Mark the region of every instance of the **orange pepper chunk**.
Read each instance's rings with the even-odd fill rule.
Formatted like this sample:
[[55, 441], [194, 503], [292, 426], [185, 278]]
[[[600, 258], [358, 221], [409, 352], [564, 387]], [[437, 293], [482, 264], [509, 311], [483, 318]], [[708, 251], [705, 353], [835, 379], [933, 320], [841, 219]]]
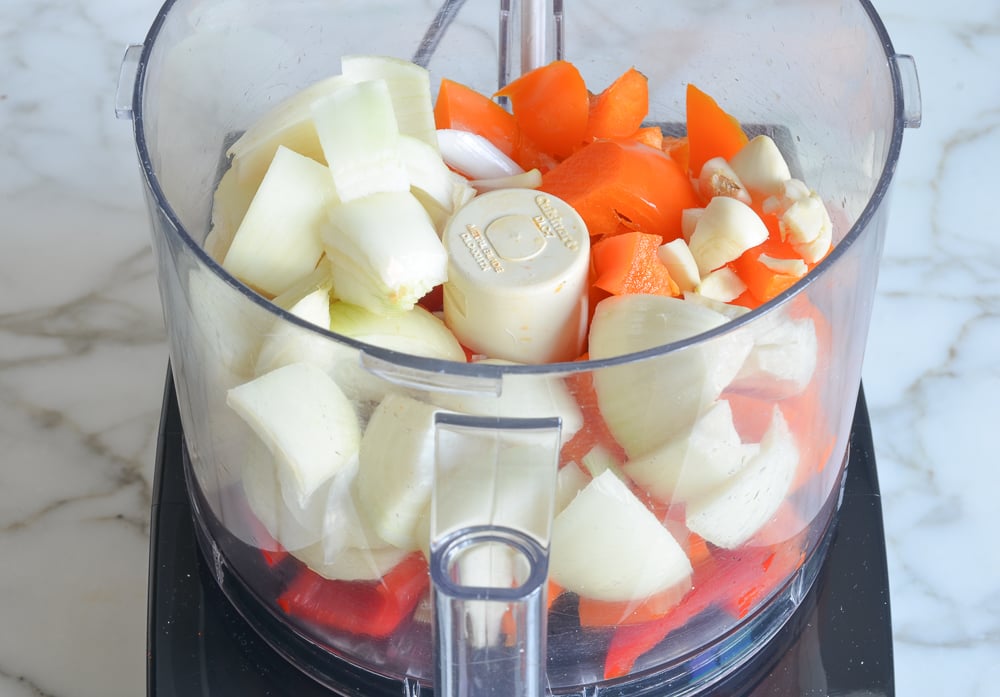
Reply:
[[633, 67], [625, 72], [603, 91], [590, 100], [589, 116], [585, 136], [586, 141], [604, 138], [627, 138], [639, 130], [648, 111], [648, 82], [646, 77]]
[[722, 157], [728, 160], [740, 150], [749, 140], [738, 120], [723, 110], [713, 98], [692, 84], [688, 84], [686, 96], [686, 121], [690, 152], [689, 172], [695, 177], [699, 176], [704, 163], [715, 157]]
[[605, 238], [597, 242], [592, 249], [592, 257], [596, 274], [594, 285], [614, 295], [633, 294], [641, 293], [672, 296], [679, 296], [679, 289], [676, 283], [671, 279], [667, 268], [658, 257], [657, 251], [663, 241], [660, 236], [636, 231]]
[[488, 97], [460, 83], [447, 79], [442, 79], [434, 109], [435, 122], [436, 128], [461, 130], [475, 133], [485, 138], [508, 156], [513, 156], [520, 137], [517, 124], [512, 114]]
[[598, 140], [583, 147], [544, 175], [541, 190], [561, 198], [575, 209], [585, 221], [592, 240], [629, 231], [638, 231], [659, 235], [666, 242], [681, 236], [681, 214], [684, 209], [700, 206], [689, 177], [678, 164], [664, 153], [634, 140]]
[[498, 91], [494, 96], [505, 96], [510, 99], [513, 115], [521, 131], [527, 139], [541, 150], [559, 159], [566, 158], [580, 147], [584, 139], [590, 112], [590, 98], [584, 79], [575, 66], [567, 61], [555, 61], [546, 65], [527, 72]]

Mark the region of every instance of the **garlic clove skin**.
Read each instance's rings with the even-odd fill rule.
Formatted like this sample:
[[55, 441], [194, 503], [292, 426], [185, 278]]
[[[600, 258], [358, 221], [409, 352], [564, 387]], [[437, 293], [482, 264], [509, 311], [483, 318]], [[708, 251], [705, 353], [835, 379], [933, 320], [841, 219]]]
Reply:
[[708, 160], [703, 166], [697, 184], [698, 191], [704, 200], [710, 200], [717, 196], [724, 196], [738, 200], [748, 205], [751, 203], [751, 197], [738, 175], [724, 158], [718, 157]]

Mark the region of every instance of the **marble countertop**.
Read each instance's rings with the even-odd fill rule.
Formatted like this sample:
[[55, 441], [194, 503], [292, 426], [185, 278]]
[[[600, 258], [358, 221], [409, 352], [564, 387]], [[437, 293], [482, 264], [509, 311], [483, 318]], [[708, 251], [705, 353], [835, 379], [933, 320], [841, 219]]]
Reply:
[[[164, 333], [131, 129], [114, 118], [114, 90], [124, 46], [143, 40], [160, 0], [22, 0], [0, 4], [0, 127], [3, 157], [0, 185], [0, 697], [133, 697], [144, 693], [148, 521], [155, 446], [166, 360]], [[864, 373], [875, 438], [887, 534], [898, 695], [995, 695], [1000, 684], [1000, 547], [996, 544], [1000, 459], [991, 438], [1000, 424], [1000, 241], [987, 177], [1000, 153], [1000, 14], [994, 2], [879, 0], [877, 4], [899, 53], [914, 53], [921, 82], [923, 126], [907, 132], [895, 182], [891, 219]]]

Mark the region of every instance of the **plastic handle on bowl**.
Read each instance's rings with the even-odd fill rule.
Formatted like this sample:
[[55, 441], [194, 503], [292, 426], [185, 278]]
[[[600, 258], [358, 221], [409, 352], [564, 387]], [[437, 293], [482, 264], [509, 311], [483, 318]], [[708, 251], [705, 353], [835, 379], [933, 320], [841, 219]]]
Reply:
[[[434, 593], [434, 621], [438, 654], [435, 693], [445, 697], [538, 697], [545, 694], [546, 604], [547, 552], [532, 537], [517, 530], [493, 527], [463, 529], [438, 542], [431, 550], [430, 572]], [[464, 578], [462, 561], [483, 552], [488, 555], [501, 553], [510, 555], [526, 568], [524, 580], [513, 587], [471, 585]], [[493, 643], [469, 629], [476, 626], [477, 617], [485, 625], [492, 618], [504, 626], [505, 637], [502, 642]]]
[[544, 695], [546, 642], [546, 598], [550, 531], [553, 517], [561, 421], [558, 417], [534, 419], [491, 417], [441, 412], [435, 416], [435, 467], [430, 516], [430, 570], [434, 601], [434, 627], [437, 652], [435, 694], [441, 697], [534, 697]]
[[131, 44], [126, 48], [120, 68], [115, 97], [115, 114], [118, 119], [131, 120], [133, 116], [134, 93], [142, 52], [144, 47], [140, 44]]
[[920, 86], [914, 56], [905, 54], [897, 54], [892, 57], [897, 69], [900, 79], [903, 114], [903, 125], [908, 128], [916, 128], [921, 125], [922, 117], [922, 104]]

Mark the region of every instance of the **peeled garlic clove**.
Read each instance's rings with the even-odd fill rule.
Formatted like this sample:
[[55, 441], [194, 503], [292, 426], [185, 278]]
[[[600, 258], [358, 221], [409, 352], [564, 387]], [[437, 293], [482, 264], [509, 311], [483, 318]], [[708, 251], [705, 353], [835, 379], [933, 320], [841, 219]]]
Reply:
[[823, 203], [815, 193], [811, 193], [806, 197], [796, 200], [783, 213], [780, 224], [785, 238], [793, 244], [800, 244], [809, 243], [817, 239], [823, 234], [824, 228], [830, 228], [830, 221], [829, 216]]
[[828, 253], [832, 245], [832, 223], [824, 205], [819, 201], [819, 209], [821, 218], [819, 222], [819, 231], [815, 238], [807, 242], [792, 242], [792, 246], [802, 257], [805, 262], [812, 263], [817, 263]]
[[773, 272], [798, 277], [804, 276], [808, 270], [806, 263], [800, 259], [785, 259], [773, 257], [762, 253], [758, 258], [758, 261]]
[[759, 135], [754, 138], [730, 159], [729, 164], [744, 186], [753, 197], [769, 196], [781, 193], [783, 184], [791, 178], [790, 170], [779, 148], [769, 136]]
[[779, 228], [782, 240], [788, 240], [807, 263], [815, 263], [827, 254], [832, 244], [832, 222], [828, 211], [822, 199], [817, 192], [810, 190], [801, 180], [791, 179], [783, 184], [781, 193], [770, 197], [763, 202], [762, 207], [765, 213], [774, 214], [779, 217]]
[[678, 238], [659, 247], [658, 256], [667, 268], [670, 276], [681, 291], [693, 290], [701, 281], [700, 275], [697, 264], [685, 240]]
[[747, 288], [738, 275], [729, 268], [724, 266], [710, 273], [702, 279], [695, 290], [700, 295], [722, 302], [726, 303], [739, 297]]
[[683, 300], [695, 303], [721, 314], [732, 320], [737, 319], [750, 312], [749, 308], [743, 306], [731, 304], [713, 299], [695, 292], [683, 292]]
[[690, 250], [696, 261], [702, 277], [736, 259], [749, 249], [763, 243], [768, 237], [768, 231], [764, 223], [753, 209], [736, 199], [722, 196], [717, 196], [710, 201], [699, 219], [689, 242]]

